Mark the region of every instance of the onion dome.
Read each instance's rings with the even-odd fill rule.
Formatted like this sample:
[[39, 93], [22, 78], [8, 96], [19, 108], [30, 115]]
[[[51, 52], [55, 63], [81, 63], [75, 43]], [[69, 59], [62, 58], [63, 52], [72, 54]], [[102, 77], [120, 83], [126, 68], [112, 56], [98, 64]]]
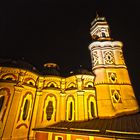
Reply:
[[54, 63], [45, 63], [44, 65], [44, 69], [42, 73], [44, 75], [49, 75], [60, 76], [60, 69], [58, 65]]
[[70, 71], [70, 75], [79, 75], [77, 74], [86, 75], [93, 75], [93, 73], [87, 69], [83, 68], [80, 64], [80, 67], [74, 70], [72, 70]]
[[22, 60], [18, 60], [6, 59], [0, 59], [0, 66], [7, 67], [11, 67], [25, 69], [32, 71], [38, 72], [37, 71], [36, 67], [35, 67], [31, 64]]

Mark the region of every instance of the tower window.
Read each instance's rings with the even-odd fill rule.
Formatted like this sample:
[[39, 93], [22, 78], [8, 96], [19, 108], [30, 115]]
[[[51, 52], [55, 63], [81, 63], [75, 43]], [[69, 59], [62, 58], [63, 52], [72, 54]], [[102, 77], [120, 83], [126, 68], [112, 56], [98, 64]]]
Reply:
[[70, 107], [69, 112], [69, 120], [72, 120], [73, 109], [73, 105], [71, 101], [70, 103]]
[[51, 101], [49, 101], [46, 109], [47, 119], [49, 122], [51, 120], [53, 112], [53, 102]]
[[116, 74], [114, 73], [113, 72], [110, 76], [112, 81], [115, 82], [116, 80]]
[[26, 120], [28, 115], [29, 110], [30, 102], [27, 98], [24, 105], [22, 118], [24, 120]]
[[95, 116], [94, 111], [94, 103], [92, 102], [90, 102], [91, 110], [91, 115], [94, 119]]
[[4, 102], [5, 96], [0, 96], [0, 112], [1, 112]]
[[117, 101], [118, 101], [120, 97], [119, 94], [115, 93], [114, 96]]
[[102, 37], [106, 37], [106, 36], [104, 32], [102, 32]]
[[110, 82], [114, 83], [118, 80], [117, 79], [116, 73], [109, 72], [108, 74]]
[[11, 77], [9, 77], [5, 79], [8, 80], [10, 81], [13, 80]]
[[111, 76], [111, 80], [114, 81], [116, 80], [116, 77], [115, 76]]
[[112, 91], [113, 103], [122, 103], [121, 99], [120, 92], [119, 90], [112, 90], [111, 93]]

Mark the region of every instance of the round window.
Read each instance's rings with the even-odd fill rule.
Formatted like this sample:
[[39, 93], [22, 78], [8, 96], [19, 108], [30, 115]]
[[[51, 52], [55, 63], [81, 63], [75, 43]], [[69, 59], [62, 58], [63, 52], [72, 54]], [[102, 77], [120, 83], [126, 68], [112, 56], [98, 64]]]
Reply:
[[117, 93], [115, 93], [114, 98], [118, 101], [120, 99], [120, 95]]

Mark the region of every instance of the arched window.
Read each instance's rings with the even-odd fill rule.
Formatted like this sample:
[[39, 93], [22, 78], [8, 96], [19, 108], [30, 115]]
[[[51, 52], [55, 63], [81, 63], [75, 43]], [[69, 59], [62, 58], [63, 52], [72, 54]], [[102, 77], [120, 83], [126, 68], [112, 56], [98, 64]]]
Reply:
[[73, 105], [71, 101], [70, 103], [69, 114], [69, 120], [72, 120], [73, 109]]
[[49, 86], [53, 88], [56, 86], [53, 84], [53, 83]]
[[35, 80], [32, 78], [29, 77], [24, 79], [24, 84], [27, 84], [31, 86], [35, 86]]
[[66, 120], [69, 121], [73, 121], [75, 118], [75, 105], [74, 107], [75, 103], [74, 96], [73, 97], [72, 95], [68, 97], [66, 103]]
[[63, 137], [61, 136], [55, 136], [55, 140], [63, 140]]
[[27, 98], [24, 105], [22, 118], [24, 120], [26, 120], [28, 115], [29, 110], [30, 102]]
[[11, 73], [7, 73], [7, 74], [2, 75], [1, 79], [6, 80], [12, 81], [13, 79], [13, 81], [17, 79], [17, 76]]
[[5, 96], [1, 95], [3, 96], [0, 96], [0, 112], [1, 112], [4, 102]]
[[92, 85], [88, 85], [88, 88], [92, 88], [93, 86]]
[[7, 76], [6, 80], [12, 81], [13, 79], [14, 78], [8, 77]]
[[51, 101], [49, 101], [47, 107], [46, 108], [47, 120], [50, 121], [52, 117], [53, 111], [53, 102]]
[[95, 116], [94, 105], [94, 104], [91, 100], [90, 104], [91, 108], [91, 115], [94, 119]]
[[102, 32], [102, 37], [106, 37], [106, 36], [104, 32]]
[[30, 81], [29, 84], [33, 86], [34, 86], [33, 82]]
[[72, 82], [67, 86], [67, 89], [75, 89], [76, 88], [76, 84]]

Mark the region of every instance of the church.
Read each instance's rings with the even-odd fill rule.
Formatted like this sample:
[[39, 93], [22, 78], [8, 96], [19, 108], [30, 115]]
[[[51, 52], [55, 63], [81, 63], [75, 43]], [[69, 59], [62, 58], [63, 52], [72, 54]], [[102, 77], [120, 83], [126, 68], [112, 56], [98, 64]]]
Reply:
[[74, 71], [70, 71], [69, 75], [64, 77], [60, 75], [60, 70], [58, 65], [54, 63], [48, 63], [44, 64], [44, 70], [42, 73], [37, 71], [35, 67], [21, 60], [1, 59], [0, 62], [0, 140], [68, 140], [113, 140], [140, 139], [140, 120], [139, 107], [131, 83], [123, 55], [123, 42], [113, 40], [110, 35], [110, 29], [105, 17], [99, 17], [98, 14], [91, 24], [90, 32], [93, 42], [88, 46], [91, 56], [92, 67], [91, 71], [81, 68]]

